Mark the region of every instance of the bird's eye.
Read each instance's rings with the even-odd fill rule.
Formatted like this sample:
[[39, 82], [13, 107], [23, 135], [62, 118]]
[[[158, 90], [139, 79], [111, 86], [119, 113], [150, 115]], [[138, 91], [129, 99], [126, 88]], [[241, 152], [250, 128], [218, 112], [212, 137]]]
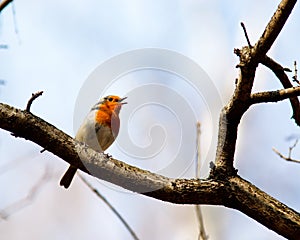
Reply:
[[111, 96], [109, 99], [108, 97], [108, 101], [112, 102], [113, 100], [113, 98]]

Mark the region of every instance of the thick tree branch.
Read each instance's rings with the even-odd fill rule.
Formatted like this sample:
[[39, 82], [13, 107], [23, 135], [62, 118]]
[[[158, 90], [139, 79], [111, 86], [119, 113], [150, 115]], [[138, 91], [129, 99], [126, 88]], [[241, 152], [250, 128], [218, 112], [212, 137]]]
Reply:
[[[89, 148], [84, 144], [77, 141], [63, 132], [33, 114], [12, 107], [5, 104], [0, 103], [0, 128], [12, 132], [18, 136], [29, 140], [36, 143], [56, 155], [70, 164], [96, 177], [110, 182], [135, 192], [139, 192], [152, 197], [162, 200], [177, 203], [191, 203], [222, 204], [221, 200], [216, 198], [217, 195], [223, 193], [218, 193], [220, 188], [224, 187], [221, 182], [207, 180], [200, 183], [199, 180], [194, 180], [172, 179], [137, 168], [112, 158], [103, 153], [97, 152]], [[197, 194], [191, 196], [195, 186], [197, 189]]]
[[259, 57], [264, 57], [267, 53], [275, 41], [282, 29], [293, 9], [297, 1], [298, 0], [282, 0], [273, 16], [272, 17], [265, 29], [265, 30], [262, 35], [258, 41], [255, 45], [253, 49], [252, 57], [256, 58]]
[[[293, 239], [298, 240], [300, 235], [300, 230], [299, 226], [300, 222], [299, 214], [285, 205], [276, 200], [253, 185], [239, 177], [234, 177], [229, 180], [230, 184], [233, 189], [233, 197], [229, 203], [228, 207], [234, 206], [234, 208], [241, 211], [250, 217], [261, 223], [270, 229], [273, 229], [274, 225], [276, 225], [276, 232], [281, 235], [288, 239], [292, 240]], [[269, 221], [265, 222], [266, 218]]]
[[[118, 185], [132, 191], [139, 192], [144, 195], [164, 201], [180, 204], [198, 204], [221, 205], [236, 209], [244, 213], [278, 233], [290, 239], [297, 239], [300, 233], [300, 215], [296, 212], [281, 203], [238, 176], [226, 178], [222, 180], [214, 179], [201, 180], [197, 179], [172, 179], [131, 166], [125, 163], [109, 157], [104, 154], [96, 152], [56, 128], [52, 125], [32, 114], [12, 107], [5, 104], [0, 104], [0, 128], [15, 133], [17, 136], [25, 138], [36, 143], [50, 151], [67, 162], [100, 179], [105, 180]], [[281, 224], [270, 224], [275, 221]]]

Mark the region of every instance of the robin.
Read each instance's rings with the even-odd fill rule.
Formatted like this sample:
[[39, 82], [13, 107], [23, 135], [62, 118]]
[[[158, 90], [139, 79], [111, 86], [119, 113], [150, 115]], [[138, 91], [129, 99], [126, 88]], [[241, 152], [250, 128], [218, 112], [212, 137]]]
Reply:
[[[82, 124], [77, 133], [75, 139], [82, 142], [86, 143], [90, 147], [96, 151], [101, 152], [105, 151], [114, 141], [118, 135], [120, 124], [119, 113], [123, 104], [126, 104], [126, 102], [122, 102], [127, 98], [121, 98], [117, 96], [113, 95], [109, 95], [100, 100], [97, 104], [94, 105]], [[71, 165], [70, 166], [60, 181], [60, 185], [66, 188], [70, 186], [72, 180], [77, 170], [77, 168]]]

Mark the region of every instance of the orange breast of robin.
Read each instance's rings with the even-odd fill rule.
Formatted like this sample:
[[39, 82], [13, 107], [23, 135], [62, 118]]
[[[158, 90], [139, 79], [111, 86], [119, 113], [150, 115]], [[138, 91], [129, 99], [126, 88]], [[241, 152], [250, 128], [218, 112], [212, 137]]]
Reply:
[[104, 105], [101, 105], [99, 110], [96, 112], [95, 119], [98, 124], [102, 125], [107, 126], [111, 129], [112, 133], [114, 136], [115, 139], [118, 134], [120, 125], [119, 115], [118, 117], [118, 112], [114, 111], [115, 109], [116, 111], [115, 106], [110, 106], [106, 104], [102, 104]]

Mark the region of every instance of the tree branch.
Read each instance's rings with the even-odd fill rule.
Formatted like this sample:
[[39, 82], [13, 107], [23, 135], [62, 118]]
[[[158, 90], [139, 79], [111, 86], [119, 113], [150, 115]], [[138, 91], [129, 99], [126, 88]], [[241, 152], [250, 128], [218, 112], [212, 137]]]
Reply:
[[259, 57], [264, 57], [267, 53], [271, 47], [281, 31], [285, 23], [292, 11], [297, 1], [298, 0], [282, 0], [279, 5], [276, 11], [269, 22], [265, 29], [265, 30], [260, 38], [253, 48], [253, 52], [252, 57], [256, 58]]
[[[285, 68], [284, 68], [279, 64], [276, 62], [271, 58], [267, 56], [265, 56], [265, 57], [261, 59], [261, 63], [267, 67], [270, 68], [280, 81], [284, 88], [292, 88], [293, 86], [285, 72]], [[293, 96], [294, 97], [290, 97], [290, 100], [293, 111], [293, 114], [292, 118], [294, 118], [297, 125], [300, 126], [300, 105], [299, 101], [297, 97]]]
[[0, 14], [4, 8], [10, 3], [14, 0], [3, 0], [0, 4]]
[[91, 191], [95, 193], [97, 197], [101, 199], [110, 209], [117, 217], [122, 223], [129, 232], [130, 233], [134, 240], [138, 240], [139, 239], [134, 231], [127, 222], [121, 215], [117, 210], [118, 209], [114, 208], [110, 202], [95, 188], [80, 174], [77, 174], [79, 177]]
[[[277, 229], [276, 232], [281, 235], [288, 239], [292, 240], [293, 239], [298, 240], [300, 235], [300, 230], [299, 226], [300, 222], [299, 213], [289, 208], [285, 205], [276, 200], [256, 187], [250, 183], [239, 177], [232, 177], [229, 181], [233, 191], [232, 195], [232, 199], [229, 199], [227, 207], [233, 207], [259, 222], [270, 229], [273, 229], [275, 224]], [[266, 218], [269, 221], [265, 222]]]
[[282, 0], [267, 26], [264, 32], [253, 48], [248, 46], [244, 47], [241, 49], [235, 49], [234, 52], [239, 56], [240, 62], [237, 67], [241, 68], [234, 93], [229, 102], [222, 110], [220, 116], [218, 141], [215, 167], [211, 173], [212, 177], [222, 178], [235, 175], [236, 171], [233, 165], [236, 146], [237, 134], [238, 126], [243, 115], [245, 113], [252, 103], [251, 93], [253, 85], [256, 69], [262, 57], [263, 58], [270, 48], [279, 34], [292, 10], [297, 1], [295, 0]]
[[242, 22], [241, 21], [241, 25], [243, 29], [245, 37], [247, 41], [248, 45], [249, 48], [253, 48], [252, 47], [248, 34], [244, 23]]
[[285, 156], [277, 150], [278, 149], [273, 148], [273, 151], [281, 158], [287, 161], [298, 163], [300, 163], [300, 160], [294, 159], [289, 156], [287, 157]]
[[273, 148], [273, 150], [278, 156], [287, 161], [295, 162], [296, 163], [300, 163], [300, 160], [295, 159], [294, 160], [291, 156], [293, 150], [296, 146], [298, 142], [299, 139], [297, 139], [293, 145], [289, 147], [289, 149], [288, 156], [285, 156], [278, 151], [277, 149]]
[[[197, 143], [197, 153], [196, 172], [196, 178], [199, 179], [200, 179], [201, 173], [200, 175], [201, 167], [201, 124], [199, 120], [197, 123], [197, 139], [196, 137]], [[198, 219], [199, 229], [198, 240], [208, 240], [209, 237], [208, 236], [205, 229], [203, 216], [202, 212], [201, 207], [200, 205], [195, 205], [195, 209], [197, 218]]]
[[254, 104], [266, 102], [275, 102], [283, 100], [289, 98], [295, 97], [300, 95], [300, 86], [296, 87], [293, 87], [285, 89], [278, 90], [274, 91], [262, 92], [251, 94], [251, 100], [252, 104]]
[[35, 93], [32, 93], [32, 95], [28, 102], [26, 107], [26, 111], [30, 112], [30, 109], [32, 104], [34, 100], [43, 94], [43, 91], [39, 91]]
[[[225, 193], [220, 193], [219, 189], [224, 187], [222, 182], [208, 180], [204, 181], [195, 180], [173, 179], [169, 178], [143, 170], [114, 159], [103, 153], [97, 152], [90, 148], [86, 145], [77, 141], [63, 132], [33, 114], [12, 107], [0, 102], [0, 128], [4, 129], [26, 139], [36, 143], [72, 165], [100, 179], [105, 180], [132, 191], [137, 192], [165, 201], [177, 203], [191, 203], [222, 204], [221, 200], [215, 198], [218, 194], [220, 196]], [[197, 188], [197, 192], [193, 197], [194, 189]]]
[[[105, 180], [132, 191], [138, 192], [144, 195], [164, 201], [180, 204], [198, 204], [221, 205], [239, 210], [278, 233], [290, 239], [296, 239], [295, 236], [299, 236], [300, 232], [300, 215], [296, 212], [281, 203], [238, 176], [222, 179], [208, 179], [204, 180], [194, 179], [172, 179], [131, 166], [125, 163], [109, 157], [105, 154], [96, 152], [88, 147], [84, 144], [80, 143], [55, 127], [34, 115], [25, 111], [0, 103], [0, 128], [10, 131], [21, 137], [25, 138], [38, 144], [42, 147], [53, 153], [67, 162], [92, 175], [100, 179]], [[274, 219], [281, 224], [272, 224]]]

